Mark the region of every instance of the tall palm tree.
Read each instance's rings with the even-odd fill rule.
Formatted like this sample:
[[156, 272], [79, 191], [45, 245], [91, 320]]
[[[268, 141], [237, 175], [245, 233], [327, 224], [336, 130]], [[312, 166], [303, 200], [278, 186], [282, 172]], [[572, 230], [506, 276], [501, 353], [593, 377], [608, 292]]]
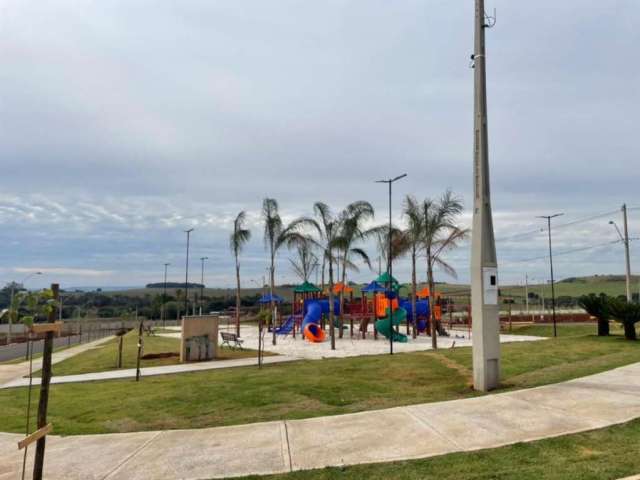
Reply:
[[[417, 258], [422, 250], [425, 231], [425, 219], [420, 204], [414, 196], [407, 195], [404, 202], [403, 214], [407, 221], [407, 226], [399, 235], [392, 248], [397, 251], [398, 256], [406, 254], [410, 255], [412, 271], [411, 282], [411, 298], [413, 321], [412, 337], [416, 339], [417, 333], [417, 316], [416, 312], [417, 278], [417, 271], [416, 266]], [[407, 320], [407, 334], [409, 334], [409, 323]]]
[[297, 259], [289, 259], [294, 272], [303, 282], [309, 281], [309, 278], [318, 265], [317, 261], [318, 259], [312, 250], [313, 244], [310, 242], [304, 242], [296, 246], [297, 255]]
[[313, 207], [315, 218], [303, 217], [293, 223], [300, 226], [304, 225], [312, 227], [317, 234], [317, 238], [307, 237], [307, 241], [313, 242], [318, 248], [322, 257], [328, 268], [329, 321], [330, 329], [331, 349], [335, 351], [335, 323], [334, 300], [333, 290], [334, 284], [334, 267], [337, 261], [337, 246], [340, 229], [340, 217], [333, 214], [329, 206], [322, 202], [316, 202]]
[[442, 259], [442, 255], [446, 252], [457, 247], [459, 242], [466, 237], [468, 230], [459, 228], [456, 224], [456, 219], [462, 212], [463, 207], [460, 199], [453, 195], [451, 191], [447, 190], [438, 201], [427, 199], [422, 203], [422, 213], [424, 225], [423, 248], [426, 256], [427, 278], [430, 296], [429, 312], [433, 348], [437, 350], [437, 327], [434, 314], [436, 294], [433, 270], [435, 265], [451, 276], [457, 279], [457, 274], [454, 268]]
[[251, 238], [251, 231], [245, 227], [246, 219], [246, 211], [240, 211], [235, 218], [233, 226], [233, 231], [230, 236], [230, 248], [234, 255], [235, 259], [236, 281], [236, 310], [235, 314], [236, 318], [236, 334], [240, 336], [240, 264], [239, 257], [243, 247]]
[[279, 209], [277, 201], [272, 198], [266, 198], [263, 200], [262, 215], [264, 223], [264, 243], [269, 252], [270, 266], [270, 292], [271, 324], [273, 333], [272, 342], [276, 346], [276, 330], [275, 325], [276, 319], [274, 298], [273, 300], [275, 277], [275, 262], [276, 256], [281, 247], [285, 246], [288, 248], [295, 246], [307, 241], [305, 237], [297, 231], [301, 223], [296, 221], [287, 226], [284, 225], [278, 211]]
[[360, 241], [364, 241], [370, 235], [374, 233], [374, 230], [365, 230], [363, 224], [374, 216], [374, 210], [370, 203], [365, 201], [358, 201], [350, 204], [339, 214], [339, 232], [336, 241], [337, 250], [339, 251], [339, 260], [342, 265], [342, 271], [341, 282], [343, 287], [340, 293], [340, 339], [343, 335], [344, 295], [344, 289], [346, 282], [347, 269], [358, 272], [358, 267], [351, 259], [357, 257], [365, 263], [371, 269], [371, 262], [366, 252], [361, 248], [354, 246]]

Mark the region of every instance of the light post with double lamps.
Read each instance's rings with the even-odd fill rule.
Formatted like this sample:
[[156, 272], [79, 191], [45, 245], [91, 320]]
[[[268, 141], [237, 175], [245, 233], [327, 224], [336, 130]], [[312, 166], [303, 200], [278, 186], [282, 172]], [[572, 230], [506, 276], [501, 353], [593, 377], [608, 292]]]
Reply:
[[202, 308], [204, 300], [203, 301], [204, 287], [204, 268], [205, 262], [209, 258], [205, 256], [200, 258], [201, 262], [201, 279], [200, 296], [199, 315], [202, 316], [202, 312], [203, 308]]
[[166, 301], [167, 279], [167, 270], [170, 263], [164, 263], [164, 274], [163, 291], [161, 307], [161, 318], [163, 326], [163, 329], [165, 326], [166, 317], [165, 310]]
[[397, 181], [407, 176], [407, 174], [405, 173], [394, 178], [376, 181], [375, 183], [383, 183], [388, 184], [389, 223], [388, 241], [387, 270], [388, 275], [387, 282], [387, 296], [389, 299], [389, 318], [390, 332], [389, 336], [390, 354], [393, 355], [393, 337], [394, 333], [392, 318], [392, 305], [391, 292], [393, 287], [392, 278], [392, 184]]
[[[15, 313], [17, 316], [17, 311], [14, 311], [14, 306], [15, 288], [17, 283], [14, 280], [11, 285], [10, 305], [9, 310], [9, 318], [7, 338], [7, 344], [11, 343], [12, 337], [12, 327], [13, 317]], [[28, 274], [17, 284], [24, 286], [24, 284], [27, 280], [36, 275], [42, 275], [42, 272], [39, 271]]]
[[188, 282], [189, 260], [189, 254], [190, 234], [195, 230], [193, 228], [183, 231], [187, 234], [186, 245], [186, 252], [185, 285], [185, 289], [184, 308], [185, 316], [188, 316], [188, 296], [189, 286]]

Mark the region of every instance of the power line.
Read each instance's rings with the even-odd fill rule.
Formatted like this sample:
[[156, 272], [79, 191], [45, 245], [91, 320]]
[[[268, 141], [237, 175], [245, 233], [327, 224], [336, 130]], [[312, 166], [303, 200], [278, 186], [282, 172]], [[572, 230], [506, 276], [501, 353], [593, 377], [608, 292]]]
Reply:
[[[593, 245], [567, 250], [561, 251], [553, 254], [555, 255], [553, 256], [564, 255], [579, 252], [610, 245], [622, 242], [619, 240], [614, 240], [616, 241], [611, 241]], [[548, 258], [548, 255], [544, 255], [542, 256], [534, 257], [526, 259], [514, 260], [509, 261], [512, 263], [521, 263]]]
[[[568, 222], [560, 224], [554, 225], [554, 229], [563, 228], [609, 216], [619, 212], [619, 208], [615, 210], [609, 211], [598, 214], [593, 215]], [[543, 232], [546, 230], [542, 227], [534, 230], [519, 233], [509, 236], [500, 238], [495, 241], [499, 242], [516, 239], [522, 237], [527, 237], [534, 234]], [[635, 207], [633, 208], [628, 208], [628, 210], [632, 210], [636, 208], [640, 209], [640, 207]]]

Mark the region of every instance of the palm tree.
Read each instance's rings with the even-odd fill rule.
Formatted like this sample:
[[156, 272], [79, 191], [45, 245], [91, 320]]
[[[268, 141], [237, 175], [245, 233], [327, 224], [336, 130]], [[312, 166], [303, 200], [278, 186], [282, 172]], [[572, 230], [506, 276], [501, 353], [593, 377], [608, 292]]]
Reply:
[[363, 223], [374, 217], [374, 210], [370, 203], [365, 201], [358, 201], [350, 204], [339, 214], [339, 232], [336, 241], [337, 250], [340, 252], [339, 260], [342, 265], [342, 275], [341, 282], [343, 287], [340, 293], [340, 331], [339, 335], [341, 339], [343, 334], [344, 296], [344, 288], [346, 285], [346, 277], [347, 269], [358, 272], [358, 267], [351, 259], [354, 257], [358, 257], [371, 269], [371, 263], [369, 258], [365, 251], [361, 248], [353, 246], [358, 242], [366, 240], [367, 237], [375, 232], [373, 229], [368, 231], [363, 229]]
[[273, 333], [272, 344], [276, 345], [276, 332], [275, 324], [276, 320], [275, 309], [275, 304], [273, 299], [275, 278], [275, 260], [277, 253], [282, 246], [287, 246], [287, 249], [300, 244], [306, 241], [305, 237], [297, 232], [300, 222], [294, 222], [290, 225], [285, 227], [279, 214], [277, 201], [272, 198], [266, 198], [263, 200], [262, 215], [264, 223], [264, 239], [265, 245], [269, 252], [270, 257], [270, 290], [271, 324]]
[[607, 308], [613, 318], [623, 324], [625, 338], [628, 340], [636, 340], [637, 336], [635, 328], [635, 324], [640, 321], [640, 304], [636, 304], [627, 302], [626, 298], [608, 298], [608, 306]]
[[585, 310], [590, 315], [597, 318], [598, 328], [597, 326], [598, 336], [609, 336], [609, 320], [610, 316], [608, 298], [605, 294], [596, 295], [592, 293], [590, 294], [579, 297], [578, 302], [579, 306]]
[[422, 205], [422, 215], [424, 224], [423, 247], [426, 257], [427, 279], [430, 297], [429, 308], [430, 323], [433, 349], [437, 349], [437, 327], [434, 314], [436, 293], [433, 270], [436, 265], [450, 276], [457, 278], [457, 274], [453, 267], [441, 258], [442, 254], [457, 247], [459, 242], [466, 237], [468, 230], [459, 228], [455, 223], [456, 217], [462, 213], [463, 207], [461, 201], [448, 189], [437, 202], [427, 198]]
[[328, 270], [329, 319], [330, 329], [331, 349], [335, 351], [335, 326], [333, 289], [334, 285], [333, 268], [337, 261], [336, 253], [337, 247], [337, 241], [340, 231], [340, 218], [335, 216], [331, 211], [327, 204], [320, 202], [316, 202], [313, 207], [315, 219], [306, 217], [301, 218], [294, 222], [297, 225], [304, 225], [312, 227], [319, 237], [315, 239], [308, 236], [307, 241], [313, 242], [319, 249], [324, 262], [326, 262]]
[[[424, 245], [425, 223], [425, 219], [419, 203], [414, 196], [408, 195], [405, 199], [403, 213], [407, 220], [407, 227], [400, 234], [397, 241], [395, 241], [393, 249], [398, 251], [398, 255], [409, 254], [411, 258], [412, 275], [411, 278], [411, 300], [413, 320], [413, 325], [412, 334], [413, 338], [417, 338], [417, 321], [416, 306], [417, 284], [417, 271], [416, 266], [417, 258], [421, 251]], [[407, 334], [409, 334], [409, 323], [407, 320]]]
[[296, 259], [289, 259], [290, 262], [295, 274], [304, 282], [309, 281], [309, 278], [313, 272], [317, 267], [317, 257], [312, 250], [313, 244], [310, 242], [303, 242], [297, 246], [296, 250], [298, 255]]
[[234, 255], [235, 259], [236, 280], [237, 285], [236, 292], [236, 310], [235, 314], [236, 318], [236, 334], [240, 337], [240, 265], [239, 256], [243, 247], [251, 238], [251, 231], [245, 227], [246, 217], [246, 211], [242, 211], [237, 214], [233, 226], [233, 231], [230, 236], [230, 248]]

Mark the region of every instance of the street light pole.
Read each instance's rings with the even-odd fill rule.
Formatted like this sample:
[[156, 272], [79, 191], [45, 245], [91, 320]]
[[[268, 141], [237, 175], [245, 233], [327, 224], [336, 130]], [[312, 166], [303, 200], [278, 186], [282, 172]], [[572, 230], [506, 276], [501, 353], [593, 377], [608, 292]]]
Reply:
[[407, 176], [407, 174], [405, 173], [394, 178], [376, 181], [376, 183], [383, 183], [388, 184], [389, 223], [388, 240], [388, 250], [387, 261], [388, 259], [387, 270], [388, 275], [387, 282], [387, 296], [389, 300], [389, 327], [390, 329], [389, 336], [390, 354], [393, 355], [393, 340], [394, 332], [392, 320], [392, 299], [390, 295], [393, 286], [392, 281], [392, 184], [397, 181]]
[[165, 325], [166, 316], [165, 313], [166, 298], [167, 280], [167, 270], [170, 263], [164, 263], [164, 276], [163, 293], [161, 307], [161, 316], [163, 327], [164, 329]]
[[186, 253], [185, 284], [185, 293], [184, 306], [185, 316], [189, 316], [188, 307], [188, 296], [189, 286], [188, 282], [189, 260], [189, 255], [190, 235], [194, 228], [183, 231], [187, 234], [186, 249]]
[[551, 219], [563, 215], [563, 213], [553, 214], [555, 215], [545, 216], [538, 216], [537, 218], [547, 219], [548, 229], [548, 243], [549, 247], [550, 269], [551, 282], [552, 302], [552, 313], [553, 327], [554, 337], [557, 337], [557, 326], [556, 319], [555, 298], [554, 275], [552, 253], [551, 228]]
[[499, 317], [497, 260], [491, 207], [488, 138], [488, 118], [487, 107], [485, 29], [492, 27], [496, 21], [485, 14], [484, 0], [475, 0], [475, 28], [474, 49], [472, 57], [474, 72], [474, 158], [473, 166], [474, 202], [472, 228], [471, 271], [473, 377], [475, 390], [483, 391], [491, 390], [499, 386], [500, 368]]
[[200, 300], [199, 313], [201, 317], [202, 315], [203, 296], [204, 290], [204, 266], [205, 260], [208, 260], [208, 257], [205, 256], [200, 258], [201, 262], [201, 279], [200, 296]]
[[630, 260], [629, 243], [627, 213], [627, 209], [626, 204], [623, 204], [622, 209], [623, 216], [623, 220], [624, 236], [615, 221], [612, 220], [608, 223], [614, 226], [617, 232], [621, 242], [623, 242], [625, 249], [626, 285], [626, 294], [627, 302], [631, 303], [632, 299], [631, 288], [631, 279]]

